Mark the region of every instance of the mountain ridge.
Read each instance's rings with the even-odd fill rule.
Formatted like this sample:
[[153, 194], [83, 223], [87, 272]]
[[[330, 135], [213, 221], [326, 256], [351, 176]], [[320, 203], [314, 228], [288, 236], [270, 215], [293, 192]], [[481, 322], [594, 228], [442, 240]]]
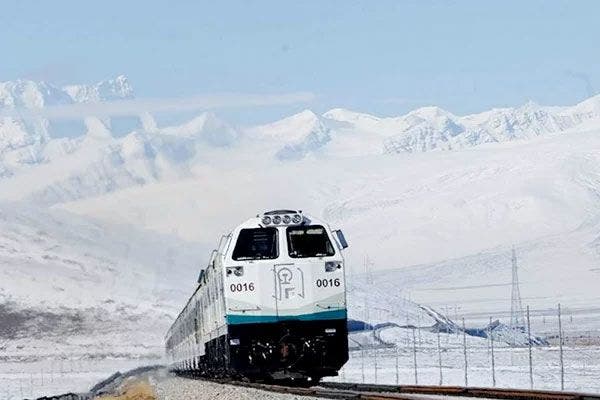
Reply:
[[[0, 118], [0, 180], [6, 188], [20, 188], [7, 195], [10, 200], [27, 199], [47, 204], [99, 195], [125, 188], [185, 177], [213, 162], [219, 157], [231, 158], [231, 162], [241, 162], [262, 157], [285, 163], [309, 159], [322, 159], [364, 156], [396, 155], [456, 150], [511, 141], [526, 141], [541, 136], [552, 135], [587, 126], [600, 128], [600, 94], [572, 106], [548, 107], [529, 102], [520, 107], [499, 108], [460, 117], [437, 106], [420, 107], [401, 116], [384, 117], [338, 108], [319, 114], [309, 109], [270, 123], [247, 127], [236, 127], [221, 119], [212, 111], [203, 112], [178, 125], [160, 126], [149, 112], [133, 117], [133, 124], [125, 124], [126, 132], [116, 133], [120, 118], [100, 118], [89, 116], [78, 123], [78, 133], [69, 133], [74, 127], [66, 124], [67, 135], [56, 135], [56, 122], [40, 118], [35, 120], [5, 116]], [[134, 98], [134, 91], [127, 77], [121, 75], [90, 85], [68, 85], [61, 88], [42, 82], [20, 80], [0, 83], [0, 107], [15, 109], [43, 107], [59, 104], [108, 102]], [[54, 164], [60, 165], [61, 174], [52, 176], [47, 182], [37, 180], [42, 187], [31, 187], [29, 176], [42, 174]]]

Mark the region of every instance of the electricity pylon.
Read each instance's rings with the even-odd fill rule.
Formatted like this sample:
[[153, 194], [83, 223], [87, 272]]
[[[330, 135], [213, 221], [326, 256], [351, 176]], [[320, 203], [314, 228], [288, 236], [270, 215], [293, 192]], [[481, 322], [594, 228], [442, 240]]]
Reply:
[[511, 259], [512, 263], [512, 279], [511, 302], [511, 308], [510, 327], [513, 335], [524, 326], [524, 315], [521, 298], [519, 285], [518, 272], [518, 266], [516, 252], [514, 246], [512, 249], [512, 255]]

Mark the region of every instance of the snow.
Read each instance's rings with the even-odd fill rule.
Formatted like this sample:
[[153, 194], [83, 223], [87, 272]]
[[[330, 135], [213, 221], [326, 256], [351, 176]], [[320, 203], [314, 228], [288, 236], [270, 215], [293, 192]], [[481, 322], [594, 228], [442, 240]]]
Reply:
[[248, 133], [255, 136], [288, 143], [302, 140], [315, 129], [320, 129], [321, 122], [319, 117], [312, 110], [304, 110], [304, 111], [275, 122], [260, 126], [253, 127], [248, 129]]
[[[573, 314], [582, 314], [581, 329], [596, 329], [599, 319], [596, 310], [600, 254], [600, 96], [570, 107], [547, 107], [529, 103], [521, 107], [498, 109], [461, 117], [436, 107], [425, 107], [401, 116], [384, 118], [337, 108], [320, 115], [310, 110], [258, 127], [236, 127], [211, 112], [202, 113], [183, 124], [161, 127], [149, 112], [141, 116], [139, 126], [122, 135], [116, 134], [111, 119], [88, 116], [82, 135], [56, 137], [50, 121], [32, 121], [9, 116], [0, 117], [0, 294], [1, 312], [25, 321], [17, 338], [11, 332], [4, 352], [11, 359], [59, 353], [139, 356], [160, 353], [163, 333], [193, 287], [198, 271], [221, 235], [242, 220], [268, 209], [297, 208], [318, 216], [344, 231], [351, 245], [347, 252], [350, 316], [362, 319], [366, 302], [372, 310], [369, 322], [404, 322], [405, 316], [435, 322], [416, 303], [444, 313], [459, 308], [472, 326], [483, 327], [491, 315], [505, 323], [510, 305], [510, 251], [514, 247], [518, 254], [523, 302], [541, 315], [550, 315], [559, 301]], [[113, 101], [134, 96], [125, 76], [94, 85], [59, 88], [42, 82], [18, 81], [0, 84], [0, 108], [44, 107], [65, 102]], [[44, 338], [35, 329], [36, 323], [75, 323], [76, 331], [61, 328]], [[371, 277], [365, 281], [364, 255], [372, 260]], [[357, 336], [359, 342], [372, 340]]]
[[[127, 133], [115, 131], [119, 124], [109, 118], [89, 117], [85, 119], [85, 135], [105, 139], [101, 141], [83, 141], [81, 136], [59, 133], [54, 121], [39, 119], [35, 121], [4, 116], [0, 122], [0, 176], [13, 179], [8, 185], [13, 187], [3, 199], [17, 200], [27, 198], [46, 204], [95, 196], [125, 188], [185, 177], [213, 162], [211, 154], [244, 161], [260, 156], [283, 162], [325, 160], [391, 154], [463, 149], [490, 143], [525, 140], [550, 134], [599, 129], [600, 121], [600, 98], [594, 97], [572, 107], [545, 107], [530, 103], [518, 108], [497, 109], [464, 117], [456, 116], [437, 107], [423, 107], [400, 117], [383, 118], [336, 108], [320, 115], [308, 110], [269, 124], [247, 128], [234, 127], [211, 112], [205, 112], [180, 125], [159, 127], [150, 113], [143, 113]], [[0, 86], [0, 93], [5, 108], [40, 107], [72, 102], [90, 103], [132, 98], [133, 90], [126, 77], [119, 77], [91, 85], [70, 85], [62, 89], [43, 82], [24, 81], [6, 82]], [[148, 150], [143, 168], [130, 166], [118, 149], [135, 141]], [[51, 179], [45, 184], [38, 181], [37, 185], [23, 185], [22, 180], [29, 181], [31, 175], [44, 175], [39, 172], [53, 169], [52, 164], [60, 165], [61, 182]], [[65, 192], [64, 186], [71, 186], [64, 180], [90, 182], [97, 190], [85, 190], [79, 193], [71, 189]], [[69, 162], [61, 162], [65, 158], [70, 158]]]
[[197, 262], [209, 249], [199, 245], [121, 225], [111, 225], [95, 222], [60, 211], [35, 210], [30, 207], [2, 204], [0, 208], [0, 298], [0, 354], [5, 360], [34, 362], [39, 359], [56, 359], [67, 356], [106, 358], [118, 358], [161, 357], [163, 353], [162, 337], [193, 287], [198, 271]]
[[49, 358], [42, 360], [29, 362], [11, 361], [0, 363], [0, 399], [4, 400], [25, 399], [34, 399], [46, 396], [63, 394], [68, 392], [81, 393], [88, 392], [93, 385], [109, 377], [114, 371], [127, 371], [140, 366], [153, 364], [160, 360], [144, 358], [136, 359], [92, 359], [65, 355], [61, 358]]
[[206, 112], [184, 124], [177, 126], [162, 128], [161, 133], [165, 135], [170, 135], [194, 139], [219, 147], [232, 145], [236, 140], [239, 134], [235, 129], [219, 119], [214, 113]]
[[[345, 230], [351, 243], [358, 244], [349, 248], [349, 264], [358, 270], [364, 254], [370, 254], [379, 269], [404, 267], [441, 262], [478, 254], [496, 248], [505, 248], [525, 242], [541, 240], [549, 235], [557, 235], [568, 248], [581, 240], [584, 247], [592, 242], [598, 233], [593, 223], [598, 211], [598, 136], [595, 132], [559, 136], [518, 145], [514, 144], [398, 158], [392, 156], [323, 160], [316, 165], [311, 161], [277, 165], [264, 161], [245, 162], [243, 168], [235, 168], [235, 159], [211, 160], [212, 166], [199, 168], [188, 179], [123, 190], [112, 195], [65, 204], [61, 207], [82, 214], [113, 221], [123, 221], [169, 234], [176, 225], [178, 235], [187, 240], [209, 243], [238, 221], [265, 209], [288, 206], [309, 210]], [[582, 269], [596, 258], [593, 252], [580, 252], [578, 244], [571, 255], [582, 262]], [[570, 240], [565, 236], [579, 228], [583, 238]], [[277, 191], [271, 190], [276, 182]]]
[[125, 99], [132, 98], [134, 94], [133, 88], [129, 82], [127, 77], [123, 75], [120, 75], [115, 78], [99, 82], [93, 85], [69, 85], [62, 88], [75, 103], [89, 103]]
[[[350, 360], [340, 372], [340, 377], [326, 379], [332, 381], [364, 382], [369, 383], [415, 385], [415, 373], [412, 340], [411, 335], [408, 346], [400, 344], [398, 348], [390, 348], [366, 351], [351, 351]], [[581, 349], [565, 348], [566, 373], [565, 378], [565, 390], [596, 394], [600, 389], [597, 379], [600, 368], [598, 362], [600, 351], [597, 347], [582, 352]], [[496, 387], [530, 389], [528, 357], [528, 349], [500, 347], [494, 350]], [[464, 386], [464, 359], [462, 336], [442, 335], [441, 340], [442, 374], [441, 384], [449, 386]], [[535, 389], [560, 390], [560, 374], [558, 349], [554, 347], [533, 348], [533, 380]], [[493, 384], [490, 351], [483, 338], [479, 343], [473, 340], [468, 341], [467, 359], [468, 367], [468, 385], [474, 387], [491, 387]], [[423, 333], [421, 340], [417, 339], [417, 382], [421, 385], [440, 385], [440, 377], [436, 335], [427, 335]]]

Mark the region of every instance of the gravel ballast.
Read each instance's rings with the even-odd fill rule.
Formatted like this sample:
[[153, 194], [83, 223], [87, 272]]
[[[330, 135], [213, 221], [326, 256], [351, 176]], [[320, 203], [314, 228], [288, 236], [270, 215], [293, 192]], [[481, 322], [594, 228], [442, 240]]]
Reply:
[[256, 389], [215, 383], [206, 381], [183, 378], [166, 374], [160, 376], [156, 376], [150, 381], [153, 384], [158, 400], [206, 400], [210, 399], [227, 400], [248, 399], [271, 400], [309, 400], [317, 398], [287, 394], [273, 393]]

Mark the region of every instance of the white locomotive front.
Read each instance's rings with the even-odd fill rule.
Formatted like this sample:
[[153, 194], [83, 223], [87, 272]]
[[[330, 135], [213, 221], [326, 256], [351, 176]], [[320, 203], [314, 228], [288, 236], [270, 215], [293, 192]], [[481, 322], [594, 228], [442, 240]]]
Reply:
[[293, 210], [278, 210], [264, 213], [243, 223], [222, 239], [218, 249], [213, 252], [208, 268], [201, 272], [197, 289], [167, 334], [167, 352], [174, 370], [193, 374], [241, 376], [253, 379], [287, 380], [317, 382], [321, 377], [335, 375], [348, 358], [346, 300], [344, 262], [341, 252], [347, 245], [341, 231], [332, 231], [326, 223]]

